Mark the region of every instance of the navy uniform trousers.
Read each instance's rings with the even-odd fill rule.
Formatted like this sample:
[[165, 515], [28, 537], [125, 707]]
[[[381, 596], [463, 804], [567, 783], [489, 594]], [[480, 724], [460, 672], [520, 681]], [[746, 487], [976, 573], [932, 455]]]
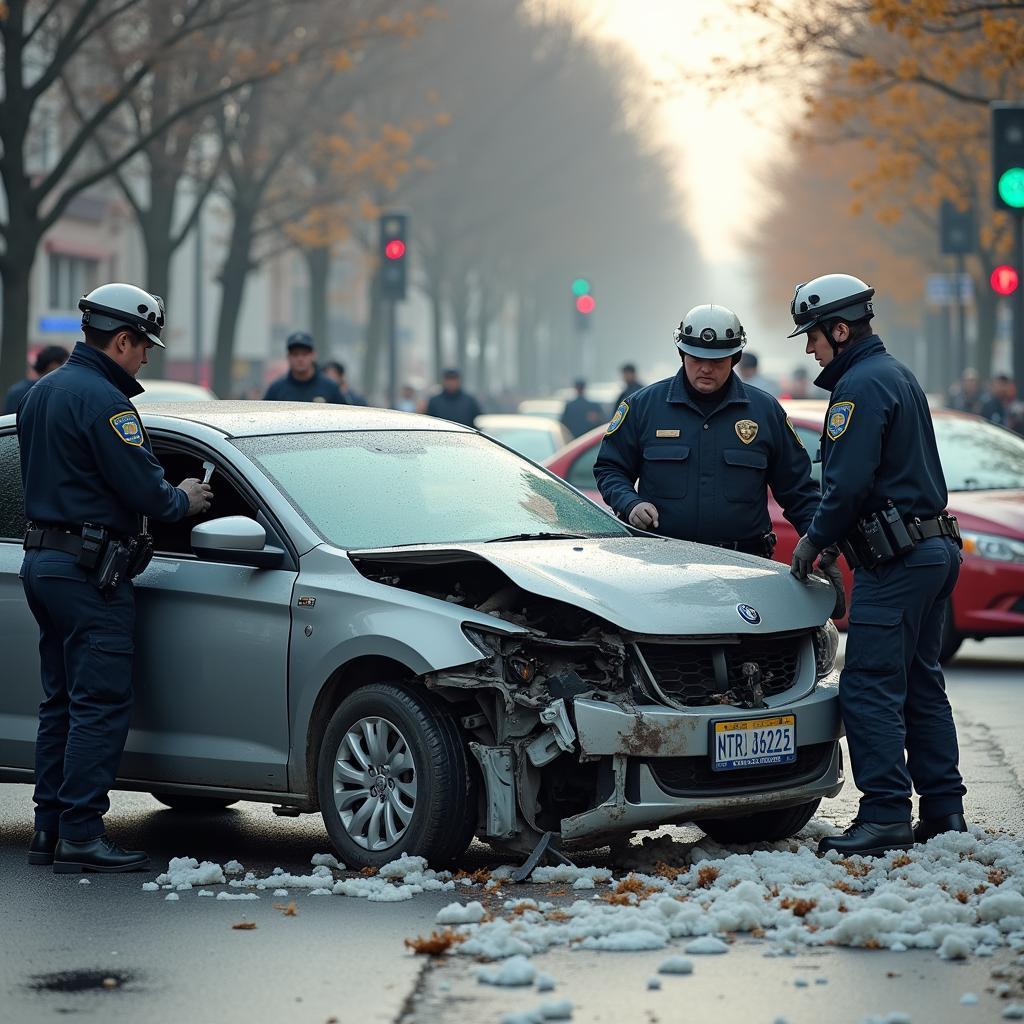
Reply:
[[919, 812], [922, 819], [962, 813], [965, 789], [958, 768], [958, 747], [954, 723], [938, 661], [946, 606], [959, 575], [959, 551], [954, 541], [941, 537], [921, 541], [907, 555], [871, 569], [856, 568], [848, 630], [845, 667], [841, 676], [839, 696], [856, 785], [863, 795], [857, 819], [877, 823], [909, 822], [911, 815], [911, 782], [919, 795]]
[[110, 808], [107, 793], [114, 782], [129, 728], [131, 714], [135, 608], [132, 584], [123, 583], [110, 593], [101, 593], [69, 553], [46, 549], [27, 551], [20, 574], [30, 609], [40, 628], [41, 677], [44, 695], [40, 708], [35, 758], [35, 826], [37, 830], [57, 831], [62, 839], [84, 842], [104, 834], [102, 815]]

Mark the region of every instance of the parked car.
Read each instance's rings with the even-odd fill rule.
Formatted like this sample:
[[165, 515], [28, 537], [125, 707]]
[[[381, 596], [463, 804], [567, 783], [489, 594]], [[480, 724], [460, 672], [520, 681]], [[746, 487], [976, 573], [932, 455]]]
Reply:
[[[272, 802], [288, 813], [319, 810], [338, 855], [351, 866], [379, 865], [408, 850], [441, 865], [459, 858], [475, 834], [506, 851], [527, 852], [548, 831], [564, 846], [598, 843], [671, 822], [693, 821], [721, 840], [777, 839], [794, 834], [843, 783], [831, 588], [823, 578], [801, 585], [784, 568], [744, 555], [646, 535], [627, 527], [546, 471], [472, 430], [446, 422], [380, 409], [288, 403], [223, 402], [143, 407], [140, 415], [171, 481], [198, 475], [204, 459], [214, 462], [212, 511], [172, 525], [152, 524], [157, 555], [137, 581], [136, 703], [117, 786], [151, 792], [170, 804], [219, 809], [239, 799]], [[31, 781], [39, 693], [37, 631], [18, 580], [25, 526], [14, 416], [0, 417], [0, 638], [6, 663], [0, 698], [0, 781]]]
[[[934, 409], [932, 413], [938, 447], [949, 492], [948, 510], [957, 516], [965, 541], [960, 578], [948, 609], [942, 649], [942, 661], [951, 659], [965, 638], [982, 639], [991, 636], [1024, 636], [1024, 439], [973, 415]], [[594, 500], [601, 501], [592, 472], [604, 430], [598, 429], [576, 439], [544, 464]], [[782, 403], [813, 460], [816, 456], [828, 402], [812, 400], [791, 400]], [[779, 538], [774, 558], [788, 565], [798, 537], [772, 496], [768, 497], [773, 529]], [[842, 559], [848, 602], [852, 588], [852, 575]], [[812, 463], [812, 472], [820, 482], [821, 462]], [[845, 629], [845, 619], [836, 623]]]
[[476, 417], [475, 428], [535, 462], [541, 462], [560, 449], [571, 439], [571, 435], [558, 420], [544, 417], [512, 414], [487, 414]]
[[558, 421], [564, 410], [565, 400], [557, 398], [541, 398], [539, 399], [527, 399], [520, 401], [517, 407], [517, 414], [527, 416], [538, 416]]
[[216, 400], [217, 396], [208, 388], [189, 382], [156, 378], [152, 379], [141, 378], [140, 383], [146, 390], [132, 400], [135, 405], [147, 405], [157, 402], [183, 402], [200, 401], [207, 402]]

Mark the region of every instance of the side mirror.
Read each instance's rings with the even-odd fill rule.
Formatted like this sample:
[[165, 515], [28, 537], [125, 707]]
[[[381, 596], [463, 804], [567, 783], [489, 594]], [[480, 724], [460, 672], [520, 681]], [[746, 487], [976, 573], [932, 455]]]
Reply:
[[281, 564], [284, 558], [284, 550], [266, 544], [266, 529], [254, 520], [245, 516], [228, 516], [207, 521], [194, 527], [191, 532], [190, 541], [192, 549], [198, 556], [207, 560], [265, 568], [273, 568]]

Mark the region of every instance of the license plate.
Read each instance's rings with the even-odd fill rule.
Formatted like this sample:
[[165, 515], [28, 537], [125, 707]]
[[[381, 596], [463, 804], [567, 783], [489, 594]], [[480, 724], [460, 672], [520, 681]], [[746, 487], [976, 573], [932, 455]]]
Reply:
[[796, 722], [794, 714], [758, 719], [718, 721], [713, 723], [711, 759], [713, 771], [727, 771], [741, 768], [787, 764], [796, 761]]

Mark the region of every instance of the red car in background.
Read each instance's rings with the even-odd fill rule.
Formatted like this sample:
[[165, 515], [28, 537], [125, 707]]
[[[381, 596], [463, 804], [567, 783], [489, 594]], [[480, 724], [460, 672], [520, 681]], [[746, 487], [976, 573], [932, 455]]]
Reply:
[[[964, 540], [963, 563], [957, 588], [952, 596], [943, 639], [942, 661], [950, 660], [965, 638], [1024, 635], [1024, 439], [975, 416], [944, 410], [932, 410], [935, 433], [949, 493], [948, 510], [957, 517]], [[544, 462], [548, 469], [603, 505], [592, 471], [604, 431], [603, 426], [583, 435]], [[813, 460], [816, 455], [828, 402], [795, 400], [782, 403]], [[774, 558], [788, 565], [798, 536], [773, 498], [769, 495], [769, 510], [778, 541]], [[849, 599], [853, 581], [845, 560], [841, 560]], [[820, 481], [821, 463], [813, 462], [814, 477]], [[841, 629], [846, 620], [836, 620]]]

